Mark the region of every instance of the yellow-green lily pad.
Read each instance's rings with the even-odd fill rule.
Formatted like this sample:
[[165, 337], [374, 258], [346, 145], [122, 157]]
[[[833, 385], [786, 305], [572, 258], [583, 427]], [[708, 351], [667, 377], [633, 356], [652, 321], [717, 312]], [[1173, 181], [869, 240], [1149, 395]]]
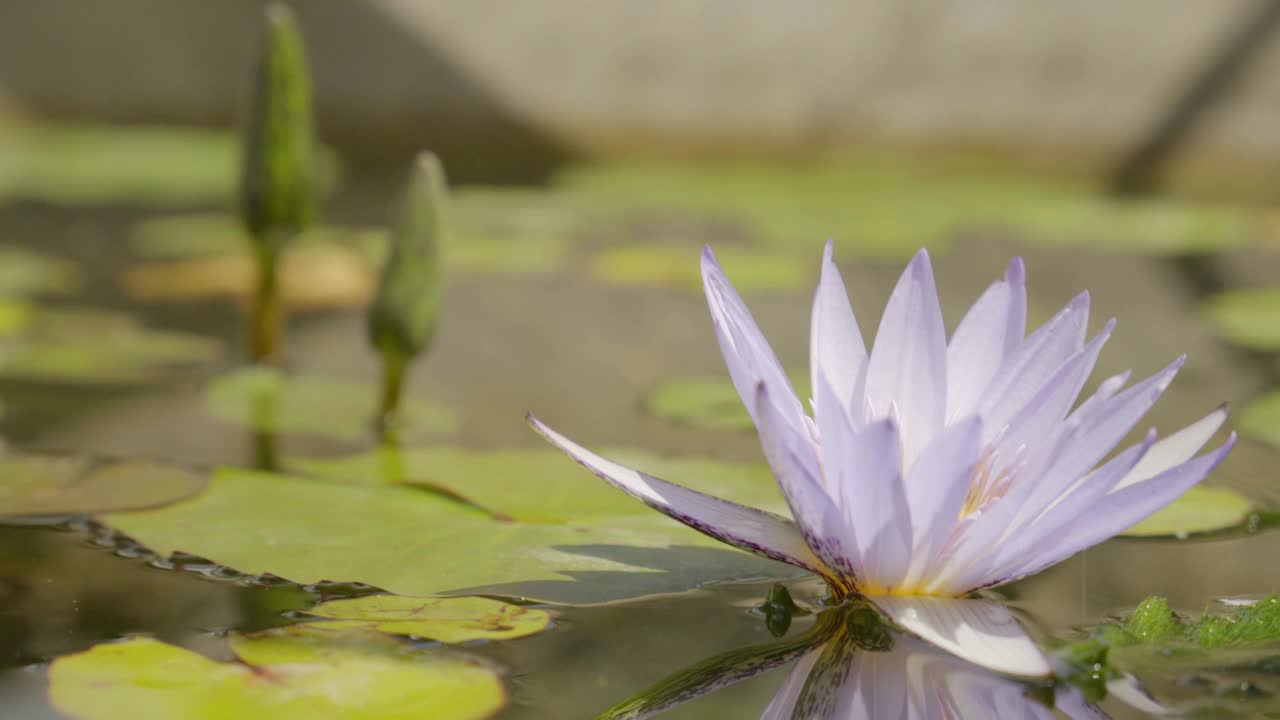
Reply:
[[344, 621], [353, 626], [362, 626], [384, 633], [426, 638], [445, 643], [457, 643], [481, 639], [504, 640], [533, 635], [547, 628], [551, 622], [551, 614], [545, 610], [516, 605], [482, 597], [445, 597], [427, 598], [390, 595], [370, 595], [324, 602], [308, 610], [306, 614], [332, 620]]
[[205, 475], [175, 467], [140, 461], [98, 462], [78, 457], [29, 454], [8, 454], [0, 456], [0, 516], [31, 515], [56, 515], [144, 509], [173, 503], [196, 494], [205, 487], [207, 480]]
[[13, 246], [0, 248], [0, 296], [9, 297], [43, 294], [62, 294], [74, 291], [79, 288], [80, 276], [75, 265], [68, 260], [52, 257], [23, 248]]
[[1248, 290], [1235, 290], [1219, 294], [1209, 300], [1203, 307], [1203, 315], [1214, 330], [1229, 341], [1248, 348], [1269, 351], [1280, 349], [1280, 287]]
[[1252, 502], [1230, 488], [1195, 486], [1169, 505], [1145, 520], [1120, 534], [1132, 537], [1185, 536], [1227, 529], [1243, 524], [1255, 509]]
[[[659, 418], [698, 428], [713, 430], [746, 431], [755, 427], [731, 381], [721, 378], [684, 378], [668, 382], [655, 389], [644, 402], [648, 412]], [[791, 376], [792, 384], [801, 398], [810, 397], [809, 381], [807, 375], [797, 373]]]
[[130, 315], [112, 311], [75, 307], [42, 308], [17, 301], [0, 301], [0, 377], [49, 382], [115, 384], [154, 380], [156, 373], [177, 367], [203, 364], [218, 360], [224, 347], [216, 340], [178, 331], [146, 328]]
[[[568, 512], [574, 495], [588, 495], [604, 483], [568, 460], [560, 457], [559, 483], [545, 492], [549, 507], [536, 522], [520, 520], [520, 513], [537, 517], [531, 493], [520, 493], [525, 499], [501, 508], [513, 510], [506, 519], [442, 495], [399, 484], [356, 484], [229, 469], [218, 470], [206, 491], [190, 501], [155, 510], [103, 515], [100, 520], [163, 555], [182, 550], [249, 574], [271, 573], [304, 585], [325, 580], [363, 582], [395, 594], [422, 597], [446, 593], [532, 598], [557, 603], [592, 604], [696, 588], [718, 581], [796, 577], [797, 569], [732, 550], [631, 500], [634, 515], [583, 515], [573, 522], [550, 522]], [[537, 485], [523, 467], [511, 465], [502, 477], [489, 480], [489, 488]], [[730, 497], [750, 501], [751, 488], [744, 487]], [[449, 469], [441, 466], [435, 473], [442, 478]], [[672, 473], [674, 482], [690, 480]]]
[[76, 720], [132, 720], [140, 716], [205, 720], [376, 720], [434, 718], [441, 720], [474, 720], [490, 717], [506, 704], [506, 693], [496, 670], [483, 662], [440, 649], [421, 649], [378, 634], [347, 630], [328, 630], [311, 626], [293, 626], [252, 635], [233, 634], [228, 641], [239, 662], [220, 662], [154, 639], [138, 638], [98, 645], [86, 651], [55, 659], [49, 670], [49, 696], [54, 708]]
[[[342, 440], [352, 440], [368, 436], [374, 428], [377, 415], [377, 387], [356, 381], [312, 375], [290, 375], [273, 368], [247, 367], [215, 378], [205, 391], [206, 406], [210, 414], [228, 423], [256, 431], [319, 436]], [[449, 433], [456, 425], [456, 417], [450, 409], [411, 398], [405, 400], [400, 426], [402, 436]]]
[[[229, 213], [192, 213], [147, 219], [133, 225], [129, 233], [130, 248], [139, 256], [151, 260], [185, 260], [247, 253], [249, 247], [247, 234], [239, 218]], [[347, 246], [367, 254], [372, 264], [378, 262], [385, 253], [385, 230], [373, 227], [351, 227], [332, 225], [318, 225], [307, 228], [291, 244], [292, 248], [311, 244]]]

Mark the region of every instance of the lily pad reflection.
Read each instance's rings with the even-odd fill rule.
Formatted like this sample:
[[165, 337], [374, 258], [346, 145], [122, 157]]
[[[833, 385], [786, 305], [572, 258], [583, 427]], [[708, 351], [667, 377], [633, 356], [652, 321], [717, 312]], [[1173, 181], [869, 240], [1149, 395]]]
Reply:
[[372, 595], [362, 597], [327, 601], [304, 612], [309, 615], [336, 621], [355, 627], [364, 627], [384, 633], [425, 638], [447, 643], [456, 643], [479, 639], [500, 640], [519, 638], [535, 634], [547, 628], [551, 622], [550, 613], [545, 610], [515, 605], [488, 598], [471, 597], [420, 598], [389, 595]]
[[417, 648], [376, 633], [293, 626], [252, 635], [231, 634], [229, 643], [239, 662], [219, 662], [182, 648], [144, 637], [99, 645], [87, 651], [56, 659], [50, 669], [50, 698], [55, 708], [76, 720], [132, 720], [140, 715], [171, 718], [310, 720], [332, 718], [379, 720], [410, 717], [468, 720], [490, 717], [506, 704], [505, 690], [495, 669], [477, 660], [440, 650]]
[[7, 454], [0, 457], [0, 515], [60, 515], [78, 513], [94, 513], [149, 508], [173, 503], [197, 493], [207, 484], [205, 475], [173, 467], [138, 461], [97, 463], [87, 459], [63, 456], [24, 454]]

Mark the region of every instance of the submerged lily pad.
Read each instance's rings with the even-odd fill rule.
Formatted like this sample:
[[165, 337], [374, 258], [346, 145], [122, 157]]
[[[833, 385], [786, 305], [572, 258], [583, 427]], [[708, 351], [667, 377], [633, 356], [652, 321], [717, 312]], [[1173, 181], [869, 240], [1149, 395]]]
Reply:
[[512, 639], [533, 635], [547, 628], [551, 622], [551, 615], [545, 610], [515, 605], [488, 598], [471, 597], [420, 598], [389, 595], [372, 595], [361, 597], [328, 601], [307, 610], [306, 614], [332, 620], [345, 621], [347, 625], [364, 627], [384, 633], [420, 637], [447, 643], [456, 643], [481, 639]]
[[[751, 430], [754, 426], [734, 385], [728, 379], [710, 378], [688, 378], [675, 380], [664, 384], [651, 393], [645, 403], [647, 410], [656, 417], [700, 428], [714, 430]], [[807, 398], [811, 394], [807, 375], [795, 374], [790, 379], [800, 398]]]
[[76, 720], [131, 720], [143, 715], [168, 718], [305, 720], [334, 719], [438, 718], [442, 720], [469, 720], [490, 717], [506, 704], [505, 690], [495, 670], [481, 662], [441, 650], [416, 648], [375, 633], [327, 630], [310, 626], [293, 626], [253, 635], [231, 635], [230, 645], [240, 662], [219, 662], [148, 637], [98, 645], [84, 652], [59, 658], [50, 666], [50, 699], [55, 708]]
[[1219, 334], [1233, 343], [1256, 350], [1271, 351], [1280, 349], [1280, 288], [1238, 290], [1222, 293], [1210, 299], [1204, 306], [1202, 312], [1212, 328]]
[[1242, 433], [1255, 439], [1273, 446], [1280, 447], [1280, 391], [1270, 391], [1255, 398], [1247, 404], [1240, 416], [1239, 427]]
[[1252, 502], [1230, 488], [1195, 486], [1169, 505], [1140, 523], [1124, 531], [1121, 535], [1134, 537], [1183, 536], [1216, 531], [1238, 526], [1246, 522], [1255, 508]]
[[75, 307], [41, 308], [16, 301], [0, 302], [0, 377], [51, 382], [126, 383], [153, 380], [157, 371], [171, 367], [207, 363], [219, 358], [223, 349], [219, 341], [182, 332], [145, 328], [129, 315], [110, 311]]
[[[629, 245], [603, 249], [593, 258], [591, 272], [596, 279], [616, 285], [673, 287], [697, 292], [702, 290], [701, 272], [694, 253], [687, 247], [654, 245], [634, 246]], [[720, 250], [716, 256], [741, 292], [803, 290], [812, 284], [812, 276], [816, 267], [812, 261], [803, 259], [798, 254], [729, 246]]]
[[[290, 375], [273, 368], [252, 367], [239, 369], [214, 379], [206, 391], [206, 407], [213, 416], [232, 424], [257, 431], [312, 435], [342, 440], [352, 440], [367, 436], [375, 426], [377, 394], [375, 386], [345, 379], [308, 375]], [[402, 435], [447, 433], [457, 425], [455, 415], [449, 409], [410, 398], [405, 399], [400, 427]]]
[[198, 493], [207, 483], [206, 476], [178, 468], [139, 461], [99, 463], [83, 458], [27, 454], [0, 455], [0, 516], [27, 515], [55, 515], [106, 512], [150, 508], [172, 503]]
[[[161, 554], [182, 550], [250, 574], [271, 573], [305, 585], [324, 580], [360, 581], [400, 595], [425, 596], [447, 593], [524, 597], [564, 603], [597, 603], [694, 588], [716, 581], [794, 577], [799, 570], [727, 548], [632, 501], [636, 515], [596, 518], [584, 514], [581, 521], [561, 523], [497, 519], [490, 513], [422, 489], [392, 484], [358, 485], [235, 470], [219, 470], [206, 491], [191, 501], [154, 511], [108, 514], [100, 519]], [[540, 518], [549, 521], [568, 511], [572, 492], [589, 496], [602, 482], [561, 457], [562, 482], [545, 493], [550, 510]], [[522, 467], [509, 466], [502, 479], [511, 490], [537, 483]], [[442, 466], [437, 477], [448, 477]]]

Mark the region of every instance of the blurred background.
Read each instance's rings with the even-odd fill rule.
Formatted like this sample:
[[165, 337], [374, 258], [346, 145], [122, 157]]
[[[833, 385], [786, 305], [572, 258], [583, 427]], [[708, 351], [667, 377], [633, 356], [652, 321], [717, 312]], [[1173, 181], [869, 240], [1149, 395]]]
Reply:
[[[291, 1], [307, 46], [321, 154], [319, 218], [284, 258], [281, 285], [289, 316], [280, 377], [247, 370], [243, 328], [256, 276], [235, 208], [240, 143], [261, 36], [263, 3], [246, 0], [0, 0], [0, 433], [13, 449], [157, 460], [192, 467], [289, 465], [288, 458], [336, 456], [377, 445], [371, 431], [379, 365], [363, 325], [387, 251], [386, 229], [415, 153], [426, 148], [441, 157], [452, 187], [442, 245], [445, 292], [437, 339], [410, 372], [404, 441], [482, 453], [541, 447], [522, 419], [531, 408], [584, 443], [758, 463], [759, 448], [727, 382], [699, 291], [698, 251], [711, 243], [789, 370], [805, 373], [809, 304], [823, 242], [832, 239], [864, 332], [869, 335], [903, 264], [921, 246], [932, 252], [949, 328], [1014, 254], [1027, 258], [1033, 327], [1084, 288], [1093, 292], [1093, 330], [1114, 314], [1121, 321], [1094, 377], [1130, 369], [1143, 378], [1185, 351], [1191, 360], [1149, 420], [1167, 433], [1229, 400], [1244, 440], [1209, 484], [1231, 491], [1225, 535], [1186, 543], [1110, 542], [1010, 592], [1049, 632], [1062, 632], [1160, 593], [1192, 611], [1214, 598], [1280, 590], [1279, 541], [1248, 518], [1280, 504], [1274, 470], [1280, 436], [1280, 0], [1030, 3], [1013, 0], [770, 3], [763, 0]], [[0, 647], [12, 672], [0, 675], [0, 693], [43, 705], [41, 662], [129, 631], [206, 649], [209, 629], [251, 626], [297, 599], [245, 599], [243, 589], [140, 564], [147, 551], [75, 526], [6, 528], [0, 551]], [[607, 638], [561, 635], [503, 659], [532, 666], [560, 657], [562, 680], [522, 679], [512, 716], [541, 717], [566, 696], [602, 708], [675, 668], [674, 637], [690, 660], [760, 638], [755, 619], [700, 634], [706, 607], [686, 598], [664, 607], [685, 619], [629, 661], [599, 669], [614, 654]], [[628, 615], [582, 615], [580, 627], [619, 628]], [[760, 706], [773, 686], [757, 685], [735, 697]], [[573, 684], [585, 672], [597, 673], [592, 689]]]

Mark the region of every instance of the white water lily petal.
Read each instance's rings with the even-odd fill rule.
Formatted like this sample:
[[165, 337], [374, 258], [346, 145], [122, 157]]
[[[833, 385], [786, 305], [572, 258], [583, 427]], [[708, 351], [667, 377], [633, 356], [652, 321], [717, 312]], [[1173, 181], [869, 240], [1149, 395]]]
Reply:
[[772, 389], [771, 397], [788, 424], [799, 428], [803, 427], [803, 408], [774, 352], [764, 337], [750, 312], [720, 267], [708, 246], [702, 255], [702, 272], [705, 292], [715, 331], [731, 378], [752, 418], [758, 422], [755, 406], [755, 389], [758, 382], [765, 381]]
[[762, 715], [760, 720], [793, 720], [795, 706], [814, 666], [823, 653], [822, 647], [808, 653], [799, 659], [792, 668], [782, 686], [772, 699]]
[[573, 442], [530, 415], [529, 422], [542, 435], [596, 475], [652, 508], [702, 533], [754, 554], [798, 566], [824, 576], [825, 570], [808, 546], [796, 524], [778, 515], [703, 494], [626, 467], [603, 458]]
[[975, 412], [984, 392], [1005, 360], [1022, 341], [1025, 330], [1026, 296], [1024, 280], [1025, 270], [1020, 257], [1011, 261], [1003, 279], [990, 285], [959, 323], [947, 347], [947, 393], [946, 416], [949, 420], [970, 415]]
[[813, 455], [807, 439], [787, 428], [775, 405], [769, 401], [769, 389], [762, 381], [758, 386], [755, 399], [761, 443], [767, 460], [807, 544], [827, 568], [837, 572], [852, 587], [855, 574], [853, 560], [856, 546], [847, 518], [822, 484], [808, 469], [813, 464], [800, 458]]
[[1052, 674], [1052, 669], [1044, 655], [1023, 629], [1011, 612], [1003, 604], [987, 600], [898, 595], [894, 596], [872, 596], [867, 598], [896, 624], [927, 642], [965, 660], [998, 673], [1026, 677], [1043, 677]]
[[844, 411], [851, 414], [854, 409], [855, 390], [860, 384], [866, 369], [867, 353], [862, 335], [849, 301], [845, 285], [832, 258], [832, 244], [829, 240], [823, 254], [821, 275], [812, 310], [810, 346], [811, 382], [815, 393], [814, 404], [822, 402], [816, 391], [820, 374], [829, 382]]
[[1234, 445], [1236, 437], [1233, 432], [1222, 446], [1146, 480], [1133, 484], [1102, 497], [1083, 514], [1088, 522], [1067, 526], [1037, 548], [1033, 558], [1006, 580], [1011, 580], [1031, 574], [1106, 540], [1144, 520], [1200, 482], [1224, 459]]
[[1138, 465], [1116, 484], [1111, 492], [1115, 492], [1131, 485], [1148, 479], [1176, 465], [1187, 461], [1201, 449], [1223, 424], [1228, 416], [1225, 404], [1200, 420], [1156, 442]]
[[903, 432], [903, 466], [907, 467], [942, 427], [947, 394], [946, 336], [928, 254], [922, 249], [912, 260], [900, 278], [886, 306], [868, 362], [866, 382], [866, 396], [877, 417], [885, 417], [893, 404], [898, 408]]
[[970, 488], [970, 480], [980, 460], [981, 419], [975, 416], [957, 422], [946, 428], [941, 435], [922, 455], [909, 472], [906, 481], [906, 496], [912, 519], [912, 563], [904, 582], [907, 587], [914, 586], [929, 566], [929, 562], [949, 539]]

